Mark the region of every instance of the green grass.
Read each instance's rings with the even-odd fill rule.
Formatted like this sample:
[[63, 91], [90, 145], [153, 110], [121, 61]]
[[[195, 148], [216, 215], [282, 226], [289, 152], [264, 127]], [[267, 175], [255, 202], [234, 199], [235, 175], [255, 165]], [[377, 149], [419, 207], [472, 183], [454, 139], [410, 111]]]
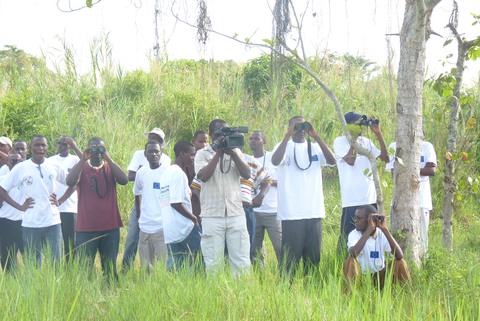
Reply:
[[[63, 266], [56, 270], [45, 262], [41, 270], [30, 266], [20, 266], [16, 275], [0, 274], [1, 301], [0, 306], [0, 319], [7, 320], [272, 320], [479, 320], [480, 308], [478, 300], [480, 293], [480, 264], [475, 251], [466, 246], [468, 240], [462, 237], [456, 238], [455, 255], [443, 251], [439, 245], [439, 224], [435, 221], [431, 228], [432, 242], [430, 256], [423, 269], [411, 268], [412, 282], [404, 287], [387, 284], [383, 291], [379, 291], [368, 280], [346, 292], [342, 276], [342, 263], [335, 256], [337, 233], [325, 229], [321, 264], [316, 272], [306, 277], [299, 274], [290, 281], [279, 276], [271, 245], [267, 243], [267, 266], [263, 269], [252, 269], [251, 275], [235, 279], [231, 279], [228, 269], [216, 275], [193, 274], [186, 270], [168, 274], [163, 264], [157, 264], [152, 273], [148, 274], [137, 268], [120, 277], [119, 284], [110, 284], [104, 280], [100, 271], [90, 275], [76, 262], [68, 266]], [[479, 225], [472, 227], [479, 233]]]
[[[456, 202], [454, 222], [454, 250], [450, 253], [441, 248], [441, 213], [443, 198], [443, 161], [448, 123], [449, 100], [439, 98], [428, 85], [424, 91], [424, 113], [426, 137], [435, 145], [439, 160], [437, 175], [432, 178], [434, 209], [431, 222], [429, 259], [423, 268], [411, 267], [412, 283], [406, 288], [387, 286], [381, 293], [368, 282], [348, 293], [343, 292], [342, 263], [335, 255], [341, 212], [337, 168], [326, 168], [323, 173], [326, 211], [327, 216], [323, 223], [324, 239], [320, 267], [312, 276], [298, 275], [290, 282], [279, 277], [271, 243], [267, 248], [267, 267], [263, 270], [252, 270], [252, 275], [233, 280], [227, 271], [214, 276], [192, 275], [184, 271], [170, 275], [160, 263], [149, 276], [139, 269], [138, 258], [135, 269], [121, 276], [119, 284], [111, 285], [103, 279], [99, 267], [92, 275], [76, 263], [55, 270], [45, 263], [41, 270], [22, 263], [14, 276], [0, 272], [0, 320], [310, 320], [480, 320], [480, 265], [478, 257], [480, 226], [478, 211], [478, 194], [473, 187], [458, 188], [457, 193], [463, 200]], [[284, 136], [288, 119], [300, 114], [311, 121], [327, 144], [331, 147], [335, 138], [342, 132], [332, 104], [321, 90], [306, 76], [291, 100], [277, 98], [288, 96], [284, 88], [276, 88], [275, 93], [254, 102], [243, 89], [242, 66], [232, 62], [194, 61], [174, 61], [166, 63], [153, 63], [149, 72], [140, 71], [125, 73], [120, 69], [96, 67], [95, 76], [49, 71], [42, 62], [10, 69], [0, 63], [0, 120], [4, 134], [13, 139], [29, 140], [33, 134], [40, 133], [48, 137], [53, 155], [55, 139], [64, 134], [75, 137], [81, 149], [85, 148], [89, 137], [97, 136], [103, 137], [114, 160], [125, 170], [135, 150], [142, 149], [146, 139], [142, 133], [159, 126], [166, 132], [168, 144], [164, 152], [171, 156], [174, 143], [181, 139], [189, 140], [197, 129], [206, 129], [210, 120], [217, 117], [225, 119], [233, 126], [248, 125], [251, 130], [260, 129], [268, 135], [267, 149], [272, 149]], [[348, 69], [317, 59], [314, 67], [337, 95], [345, 111], [354, 110], [379, 117], [387, 144], [395, 140], [396, 117], [386, 72], [367, 79], [360, 70]], [[458, 161], [456, 174], [463, 178], [479, 176], [478, 127], [469, 128], [465, 125], [468, 117], [479, 119], [479, 88], [470, 88], [471, 101], [462, 106], [459, 143], [460, 149], [469, 153], [471, 162]], [[127, 223], [133, 203], [132, 184], [118, 187], [119, 206], [123, 221]], [[391, 176], [381, 164], [380, 169], [385, 205], [390, 203], [393, 188]], [[127, 230], [123, 227], [119, 263]]]

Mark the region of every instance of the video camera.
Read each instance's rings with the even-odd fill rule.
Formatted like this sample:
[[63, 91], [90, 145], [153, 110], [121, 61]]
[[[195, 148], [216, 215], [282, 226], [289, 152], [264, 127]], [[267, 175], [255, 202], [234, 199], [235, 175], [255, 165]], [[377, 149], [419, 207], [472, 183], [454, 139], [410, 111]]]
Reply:
[[367, 118], [362, 118], [362, 119], [358, 124], [361, 126], [366, 126], [370, 127], [374, 125], [379, 125], [379, 120], [377, 119], [371, 118], [365, 119]]
[[224, 140], [220, 142], [216, 140], [212, 143], [212, 147], [214, 150], [219, 149], [232, 149], [237, 148], [241, 149], [244, 145], [244, 138], [243, 133], [248, 133], [248, 127], [242, 126], [238, 127], [224, 127], [214, 133], [218, 137], [224, 137]]

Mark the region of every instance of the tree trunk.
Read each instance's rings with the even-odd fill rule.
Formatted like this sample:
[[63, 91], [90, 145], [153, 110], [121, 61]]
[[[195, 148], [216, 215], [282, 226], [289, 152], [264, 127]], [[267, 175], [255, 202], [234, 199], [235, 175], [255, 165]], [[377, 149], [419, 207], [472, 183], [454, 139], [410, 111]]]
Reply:
[[[450, 113], [450, 121], [448, 129], [447, 146], [447, 152], [452, 155], [456, 153], [456, 147], [458, 131], [458, 127], [457, 125], [460, 109], [460, 99], [466, 53], [470, 47], [472, 47], [474, 43], [471, 41], [467, 42], [462, 40], [456, 29], [453, 25], [449, 24], [450, 28], [456, 37], [458, 44], [458, 53], [456, 65], [457, 70], [455, 75], [456, 83], [454, 88]], [[444, 187], [444, 197], [442, 215], [442, 239], [443, 247], [451, 251], [453, 244], [453, 210], [454, 202], [455, 180], [455, 160], [450, 157], [446, 157], [445, 160]]]
[[[407, 0], [405, 6], [405, 13], [400, 38], [400, 59], [398, 75], [398, 88], [397, 109], [398, 123], [396, 137], [397, 147], [394, 174], [395, 189], [393, 196], [391, 218], [392, 230], [396, 235], [401, 246], [408, 255], [409, 259], [419, 266], [424, 255], [419, 236], [420, 219], [419, 196], [420, 161], [423, 136], [422, 125], [422, 99], [426, 54], [425, 50], [431, 15], [433, 8], [440, 1]], [[399, 163], [398, 158], [402, 160], [403, 164]]]

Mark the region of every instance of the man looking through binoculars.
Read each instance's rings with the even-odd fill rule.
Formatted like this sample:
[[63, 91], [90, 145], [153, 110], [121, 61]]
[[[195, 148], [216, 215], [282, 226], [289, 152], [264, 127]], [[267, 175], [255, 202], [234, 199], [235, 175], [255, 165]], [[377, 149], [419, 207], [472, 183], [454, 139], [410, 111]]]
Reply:
[[[350, 144], [346, 136], [342, 136], [335, 139], [333, 147], [336, 156], [341, 193], [342, 207], [342, 216], [341, 221], [340, 234], [337, 246], [337, 254], [345, 257], [346, 242], [348, 234], [355, 229], [354, 220], [355, 212], [359, 206], [366, 204], [370, 204], [377, 208], [377, 196], [374, 183], [370, 176], [371, 172], [371, 166], [368, 157], [363, 155], [358, 155], [353, 145]], [[368, 119], [366, 115], [362, 115], [351, 111], [344, 115], [347, 126], [353, 139], [361, 146], [372, 152], [375, 158], [379, 158], [385, 162], [389, 161], [385, 140], [381, 131], [378, 119], [372, 118]], [[360, 135], [364, 129], [370, 129], [375, 135], [380, 145], [380, 150], [375, 146], [371, 140]]]

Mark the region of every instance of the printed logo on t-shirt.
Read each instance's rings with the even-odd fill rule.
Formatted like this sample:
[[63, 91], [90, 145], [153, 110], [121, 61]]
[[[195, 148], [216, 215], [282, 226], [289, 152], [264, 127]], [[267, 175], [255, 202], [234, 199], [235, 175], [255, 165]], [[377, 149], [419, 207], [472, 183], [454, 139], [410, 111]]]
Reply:
[[370, 258], [375, 258], [373, 259], [379, 258], [379, 252], [377, 251], [371, 251], [370, 254]]
[[22, 184], [28, 185], [32, 185], [33, 183], [33, 178], [32, 176], [28, 176], [24, 178], [22, 182]]
[[160, 189], [160, 183], [158, 182], [153, 182], [153, 189]]
[[160, 194], [160, 203], [161, 207], [165, 207], [170, 206], [170, 200], [169, 189], [169, 185], [165, 185], [161, 187]]
[[72, 168], [67, 168], [67, 172], [70, 173], [71, 169]]
[[422, 154], [421, 159], [421, 163], [425, 162], [424, 161], [424, 156]]
[[313, 155], [312, 157], [312, 161], [318, 161], [318, 155]]

